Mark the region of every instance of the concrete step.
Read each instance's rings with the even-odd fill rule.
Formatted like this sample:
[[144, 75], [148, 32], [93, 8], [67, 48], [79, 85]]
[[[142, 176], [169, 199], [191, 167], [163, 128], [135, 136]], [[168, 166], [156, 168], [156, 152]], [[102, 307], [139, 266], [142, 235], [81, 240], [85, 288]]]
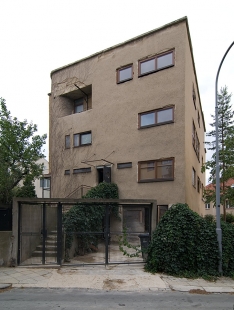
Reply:
[[[57, 251], [45, 251], [45, 256], [48, 257], [56, 257], [57, 255]], [[32, 257], [42, 257], [42, 251], [37, 251], [37, 250], [33, 252]]]
[[[46, 251], [57, 251], [57, 245], [52, 245], [50, 246], [46, 245]], [[42, 243], [40, 246], [39, 244], [36, 248], [36, 251], [41, 251], [42, 253], [43, 247]]]

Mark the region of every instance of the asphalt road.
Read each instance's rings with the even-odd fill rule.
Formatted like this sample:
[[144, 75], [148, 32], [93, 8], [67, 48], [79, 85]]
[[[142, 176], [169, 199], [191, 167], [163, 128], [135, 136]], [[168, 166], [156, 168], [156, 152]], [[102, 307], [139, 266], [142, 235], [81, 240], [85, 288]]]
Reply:
[[209, 294], [205, 295], [201, 294], [195, 294], [176, 292], [171, 291], [133, 292], [105, 291], [100, 291], [73, 289], [44, 289], [32, 288], [26, 289], [14, 288], [14, 289], [2, 291], [0, 294], [0, 309], [3, 310], [29, 310], [51, 309], [55, 310], [94, 309], [110, 310], [113, 309], [132, 310], [145, 309], [149, 310], [154, 309], [176, 309], [180, 310], [187, 309], [208, 309], [217, 310], [221, 309], [230, 310], [234, 310], [234, 295], [228, 294]]

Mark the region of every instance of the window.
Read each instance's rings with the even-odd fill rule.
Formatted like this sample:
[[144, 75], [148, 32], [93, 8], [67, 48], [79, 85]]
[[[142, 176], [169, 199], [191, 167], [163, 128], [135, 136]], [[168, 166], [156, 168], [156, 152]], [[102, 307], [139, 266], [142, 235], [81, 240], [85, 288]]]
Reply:
[[196, 172], [194, 168], [192, 168], [192, 184], [196, 189]]
[[85, 168], [73, 169], [73, 174], [87, 173], [91, 172], [91, 167], [87, 167], [89, 168]]
[[128, 66], [126, 66], [122, 68], [117, 69], [117, 83], [120, 83], [131, 80], [133, 77], [133, 66], [132, 64]]
[[73, 146], [76, 147], [82, 146], [85, 145], [90, 145], [92, 142], [92, 137], [91, 132], [83, 132], [85, 133], [74, 134], [73, 137]]
[[66, 175], [70, 175], [70, 170], [65, 170], [64, 174]]
[[198, 123], [200, 129], [200, 114], [198, 110]]
[[66, 135], [65, 138], [65, 148], [67, 148], [65, 149], [70, 148], [70, 135]]
[[159, 109], [157, 110], [146, 112], [139, 114], [139, 126], [140, 128], [144, 127], [148, 127], [170, 123], [174, 122], [174, 107], [170, 107], [170, 108]]
[[200, 188], [201, 184], [200, 179], [201, 178], [197, 177], [197, 192], [200, 193]]
[[74, 101], [74, 113], [80, 113], [84, 111], [84, 99], [82, 98], [80, 98]]
[[193, 121], [192, 130], [192, 143], [196, 154], [199, 161], [200, 155], [200, 144], [197, 133], [194, 122]]
[[195, 109], [196, 109], [196, 95], [195, 91], [194, 84], [193, 85], [192, 96]]
[[206, 203], [205, 205], [205, 209], [208, 209], [206, 210], [210, 209], [210, 203]]
[[45, 189], [46, 188], [50, 188], [50, 178], [41, 178], [40, 181], [40, 187], [41, 187]]
[[128, 162], [124, 163], [117, 163], [117, 169], [118, 169], [132, 168], [132, 162]]
[[172, 158], [168, 158], [170, 159], [156, 160], [140, 162], [138, 164], [138, 181], [140, 182], [161, 181], [173, 180], [174, 178], [174, 159]]
[[139, 63], [139, 76], [140, 76], [155, 72], [162, 69], [173, 66], [174, 64], [174, 52], [172, 51], [169, 52], [157, 55], [149, 59], [140, 60]]

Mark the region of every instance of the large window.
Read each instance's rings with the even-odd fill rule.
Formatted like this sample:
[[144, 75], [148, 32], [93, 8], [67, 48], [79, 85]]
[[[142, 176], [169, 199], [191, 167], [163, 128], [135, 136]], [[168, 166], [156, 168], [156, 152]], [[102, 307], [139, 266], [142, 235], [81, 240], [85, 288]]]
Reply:
[[159, 109], [157, 110], [146, 112], [139, 114], [139, 126], [140, 128], [144, 127], [148, 127], [158, 125], [160, 125], [173, 122], [174, 120], [174, 107], [170, 107], [170, 108]]
[[50, 178], [41, 178], [40, 181], [40, 187], [45, 188], [43, 189], [50, 188]]
[[192, 184], [196, 189], [196, 172], [194, 168], [192, 168]]
[[166, 181], [173, 180], [174, 178], [174, 158], [166, 158], [168, 159], [156, 160], [139, 162], [138, 165], [138, 181], [141, 182], [162, 181]]
[[155, 72], [162, 69], [173, 66], [174, 64], [174, 51], [171, 51], [169, 52], [157, 55], [149, 59], [140, 60], [139, 63], [139, 76], [140, 76]]
[[73, 135], [73, 146], [76, 147], [82, 146], [85, 145], [90, 145], [92, 142], [92, 137], [91, 132], [85, 132], [83, 133], [78, 133]]
[[118, 69], [117, 70], [117, 83], [121, 83], [132, 79], [133, 77], [133, 68], [132, 64]]

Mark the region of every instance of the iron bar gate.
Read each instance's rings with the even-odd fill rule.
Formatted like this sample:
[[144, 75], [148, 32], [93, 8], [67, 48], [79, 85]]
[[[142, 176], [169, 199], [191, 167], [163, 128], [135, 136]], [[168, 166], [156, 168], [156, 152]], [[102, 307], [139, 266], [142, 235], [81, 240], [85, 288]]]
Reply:
[[[65, 265], [116, 264], [128, 264], [144, 262], [142, 255], [134, 256], [133, 248], [140, 247], [140, 240], [139, 235], [143, 233], [150, 236], [156, 224], [156, 201], [148, 200], [129, 200], [75, 199], [18, 199], [14, 203], [14, 209], [17, 209], [18, 222], [17, 255], [17, 262], [19, 265], [50, 264]], [[64, 215], [72, 209], [76, 204], [82, 204], [86, 208], [98, 206], [103, 206], [104, 210], [103, 224], [102, 231], [79, 231], [79, 228], [75, 231], [69, 232], [72, 237], [72, 245], [70, 249], [66, 249], [65, 244], [67, 233], [64, 228], [63, 221]], [[91, 236], [90, 240], [96, 240], [98, 244], [88, 244], [81, 249], [82, 240], [86, 235]], [[110, 211], [113, 203], [118, 206], [119, 210], [120, 220], [115, 219]], [[122, 252], [119, 245], [124, 238], [131, 246], [129, 256], [124, 254], [124, 250], [129, 251], [128, 247], [122, 244]], [[69, 251], [69, 262], [66, 256], [66, 251]], [[13, 220], [13, 224], [17, 221]]]

